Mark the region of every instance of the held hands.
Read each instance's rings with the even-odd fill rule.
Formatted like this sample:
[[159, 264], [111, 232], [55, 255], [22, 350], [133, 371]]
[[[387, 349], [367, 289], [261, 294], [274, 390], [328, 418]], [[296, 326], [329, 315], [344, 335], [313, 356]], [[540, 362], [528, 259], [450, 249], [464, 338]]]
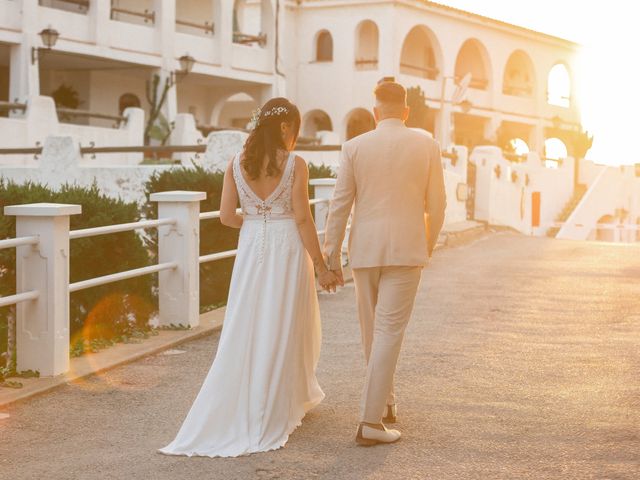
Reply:
[[325, 270], [318, 274], [318, 280], [321, 286], [325, 291], [332, 292], [336, 292], [336, 287], [339, 283], [338, 279], [334, 272], [329, 270]]

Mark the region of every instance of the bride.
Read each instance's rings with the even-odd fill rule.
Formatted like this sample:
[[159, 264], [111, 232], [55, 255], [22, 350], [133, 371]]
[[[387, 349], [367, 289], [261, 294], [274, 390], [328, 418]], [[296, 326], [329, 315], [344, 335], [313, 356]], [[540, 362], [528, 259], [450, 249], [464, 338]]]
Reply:
[[[159, 452], [172, 455], [232, 457], [276, 449], [285, 445], [289, 436], [309, 410], [321, 402], [324, 396], [315, 376], [321, 341], [320, 317], [314, 278], [314, 265], [321, 287], [335, 290], [336, 278], [325, 266], [309, 205], [308, 190], [308, 170], [305, 161], [291, 152], [297, 140], [300, 124], [300, 115], [297, 107], [284, 98], [273, 98], [263, 106], [242, 151], [230, 163], [225, 173], [221, 204], [221, 222], [240, 231], [238, 249], [232, 276], [225, 319], [215, 360], [176, 438]], [[242, 208], [242, 216], [235, 212], [239, 200]]]

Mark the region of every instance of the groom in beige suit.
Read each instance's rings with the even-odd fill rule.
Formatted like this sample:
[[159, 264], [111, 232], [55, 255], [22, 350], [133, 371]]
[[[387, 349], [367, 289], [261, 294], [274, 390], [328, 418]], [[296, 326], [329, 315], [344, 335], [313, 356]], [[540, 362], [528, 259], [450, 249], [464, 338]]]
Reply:
[[349, 242], [349, 255], [355, 286], [360, 324], [367, 368], [356, 441], [364, 445], [394, 442], [400, 438], [400, 431], [387, 429], [382, 422], [391, 423], [397, 421], [393, 379], [405, 329], [410, 318], [422, 271], [433, 251], [443, 223], [446, 201], [439, 145], [426, 134], [407, 128], [404, 124], [409, 114], [404, 87], [392, 81], [382, 80], [375, 89], [376, 105], [374, 109], [377, 128], [343, 144], [341, 164], [327, 222], [324, 252], [330, 268], [342, 283], [341, 249], [349, 216], [353, 212]]

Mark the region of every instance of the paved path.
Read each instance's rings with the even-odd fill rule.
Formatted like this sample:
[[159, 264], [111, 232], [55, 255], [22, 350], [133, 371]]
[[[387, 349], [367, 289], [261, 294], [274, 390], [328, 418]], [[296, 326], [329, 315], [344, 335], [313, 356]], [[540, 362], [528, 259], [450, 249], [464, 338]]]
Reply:
[[353, 437], [363, 370], [352, 286], [321, 298], [325, 342], [318, 376], [327, 394], [326, 401], [310, 413], [283, 450], [236, 459], [165, 457], [154, 451], [172, 439], [195, 395], [214, 355], [218, 334], [179, 346], [185, 353], [172, 355], [158, 354], [1, 410], [11, 417], [0, 420], [0, 479], [483, 479], [640, 479], [640, 247], [568, 242], [498, 233], [468, 246], [442, 250], [425, 273], [417, 307], [403, 347], [397, 378], [403, 439], [395, 445], [371, 448], [355, 447]]

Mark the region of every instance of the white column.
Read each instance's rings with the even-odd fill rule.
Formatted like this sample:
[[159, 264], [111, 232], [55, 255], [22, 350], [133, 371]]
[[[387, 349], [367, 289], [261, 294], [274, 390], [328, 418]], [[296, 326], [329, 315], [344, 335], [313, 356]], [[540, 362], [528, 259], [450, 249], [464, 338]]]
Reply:
[[[326, 179], [311, 179], [309, 183], [314, 187], [314, 199], [326, 199], [331, 200], [336, 183], [336, 179], [330, 178]], [[324, 203], [319, 203], [314, 206], [315, 219], [315, 223], [318, 230], [321, 231], [325, 230], [327, 216], [329, 211], [329, 202], [322, 202]]]
[[218, 44], [221, 53], [220, 56], [222, 67], [231, 67], [233, 45], [232, 41], [233, 33], [233, 12], [234, 0], [221, 0], [218, 4], [220, 9], [219, 18], [220, 18], [219, 25], [216, 25], [215, 30], [215, 35], [220, 37], [218, 39]]
[[159, 227], [158, 237], [159, 263], [176, 262], [179, 266], [172, 270], [166, 270], [159, 273], [159, 325], [187, 325], [195, 328], [199, 323], [199, 260], [200, 202], [206, 198], [206, 192], [176, 191], [153, 193], [150, 201], [158, 202], [158, 218], [176, 218], [176, 224]]
[[94, 35], [95, 42], [97, 46], [102, 46], [107, 47], [109, 44], [109, 25], [111, 13], [111, 2], [96, 0], [92, 1], [89, 9], [89, 13], [92, 31]]
[[18, 247], [16, 254], [16, 268], [17, 292], [38, 291], [40, 296], [35, 300], [17, 304], [17, 370], [38, 370], [41, 376], [52, 376], [64, 373], [69, 370], [69, 227], [70, 215], [81, 214], [81, 205], [73, 205], [40, 203], [4, 207], [5, 215], [16, 215], [16, 237], [39, 236], [39, 244]]
[[40, 91], [39, 72], [37, 57], [32, 62], [32, 48], [42, 46], [41, 41], [36, 30], [38, 2], [31, 0], [22, 0], [22, 42], [18, 45], [12, 45], [10, 49], [10, 85], [9, 100], [13, 101], [26, 102], [30, 96], [39, 95]]
[[[176, 7], [175, 0], [155, 0], [154, 5], [156, 22], [155, 24], [157, 40], [160, 45], [160, 52], [162, 56], [162, 66], [160, 70], [156, 72], [161, 78], [159, 88], [161, 92], [172, 71], [178, 70], [176, 58], [188, 52], [180, 52], [177, 56], [174, 50], [175, 46]], [[177, 89], [175, 85], [167, 91], [167, 97], [161, 111], [169, 122], [174, 120], [178, 110], [177, 95]]]

